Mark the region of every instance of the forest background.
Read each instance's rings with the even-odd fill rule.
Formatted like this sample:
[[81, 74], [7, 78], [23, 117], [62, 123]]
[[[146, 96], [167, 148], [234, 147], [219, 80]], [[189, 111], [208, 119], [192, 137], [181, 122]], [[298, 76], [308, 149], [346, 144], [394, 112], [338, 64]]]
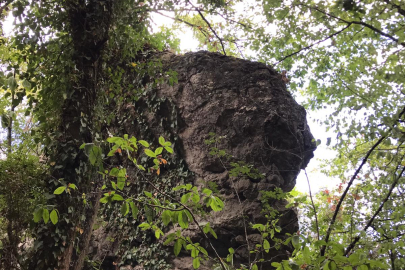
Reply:
[[[263, 62], [288, 73], [289, 92], [300, 97], [306, 109], [315, 113], [326, 109], [329, 113], [320, 121], [336, 136], [323, 142], [337, 152], [336, 157], [322, 164], [320, 169], [328, 176], [339, 179], [339, 185], [308, 196], [294, 192], [280, 195], [302, 211], [300, 234], [292, 235], [283, 244], [292, 243], [295, 249], [290, 260], [272, 265], [278, 269], [404, 269], [404, 177], [404, 89], [405, 5], [399, 1], [232, 1], [162, 1], [140, 2], [128, 0], [114, 1], [38, 1], [10, 0], [1, 2], [0, 7], [3, 19], [11, 12], [19, 25], [10, 37], [2, 37], [0, 50], [3, 71], [1, 75], [2, 93], [0, 104], [2, 123], [7, 138], [2, 143], [3, 159], [1, 163], [1, 193], [2, 267], [12, 268], [47, 269], [83, 269], [89, 232], [83, 232], [78, 242], [56, 252], [42, 243], [71, 238], [70, 228], [77, 227], [88, 200], [95, 207], [85, 212], [87, 222], [97, 217], [99, 201], [120, 203], [116, 210], [126, 217], [130, 211], [135, 219], [138, 213], [137, 201], [166, 208], [164, 225], [177, 222], [181, 228], [186, 226], [171, 207], [185, 207], [190, 222], [197, 222], [192, 216], [193, 209], [183, 201], [175, 205], [155, 201], [149, 196], [127, 199], [115, 195], [123, 169], [112, 174], [117, 180], [105, 197], [91, 196], [91, 183], [100, 170], [111, 176], [112, 168], [101, 168], [108, 156], [101, 153], [109, 147], [105, 140], [114, 145], [111, 151], [133, 151], [142, 146], [147, 156], [155, 161], [155, 172], [160, 168], [157, 151], [172, 152], [171, 144], [163, 139], [159, 140], [162, 150], [152, 149], [147, 141], [133, 141], [119, 133], [112, 140], [104, 126], [110, 116], [96, 113], [126, 101], [122, 99], [111, 101], [101, 89], [112, 81], [119, 85], [121, 75], [110, 71], [123, 64], [137, 70], [137, 74], [157, 75], [160, 68], [145, 64], [143, 56], [154, 51], [169, 49], [179, 52], [179, 42], [172, 34], [180, 28], [190, 28], [202, 48], [232, 56]], [[183, 236], [177, 234], [173, 237], [175, 254], [183, 247], [190, 251], [197, 269], [207, 254]], [[150, 32], [153, 13], [171, 17], [176, 22], [173, 26], [154, 33]], [[276, 242], [270, 232], [278, 229], [276, 224], [263, 226], [253, 225], [263, 234], [263, 241], [256, 252], [269, 251], [269, 243]], [[158, 239], [161, 231], [157, 220], [141, 224], [141, 228], [154, 231]], [[232, 249], [227, 259], [214, 258], [222, 269], [232, 268]], [[22, 252], [20, 242], [33, 237], [37, 240], [33, 247]], [[221, 210], [221, 199], [215, 196], [211, 199], [213, 211]], [[136, 100], [145, 87], [139, 78], [139, 85], [133, 85]], [[242, 267], [255, 270], [261, 265], [258, 259]], [[68, 206], [72, 204], [79, 210], [72, 214]], [[143, 165], [131, 159], [140, 170], [145, 170]], [[32, 212], [35, 221], [41, 225], [32, 225]], [[69, 135], [62, 139], [61, 130]]]

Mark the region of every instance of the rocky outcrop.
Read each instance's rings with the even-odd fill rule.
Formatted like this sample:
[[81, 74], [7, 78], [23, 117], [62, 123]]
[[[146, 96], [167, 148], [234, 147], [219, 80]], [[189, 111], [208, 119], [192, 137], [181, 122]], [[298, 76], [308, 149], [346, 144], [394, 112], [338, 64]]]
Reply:
[[[285, 191], [290, 191], [295, 185], [296, 178], [301, 169], [305, 168], [312, 157], [315, 146], [307, 123], [305, 109], [295, 102], [278, 73], [273, 69], [261, 63], [247, 61], [214, 53], [201, 52], [176, 55], [167, 52], [157, 56], [162, 62], [165, 71], [176, 71], [178, 83], [171, 84], [161, 84], [154, 91], [154, 96], [162, 101], [158, 110], [154, 112], [144, 112], [151, 132], [157, 137], [164, 132], [174, 134], [178, 137], [175, 146], [176, 154], [182, 157], [190, 170], [194, 173], [193, 180], [195, 185], [203, 185], [209, 181], [215, 182], [225, 203], [225, 209], [201, 221], [210, 223], [218, 235], [218, 239], [210, 239], [221, 256], [226, 256], [229, 247], [235, 248], [235, 263], [247, 263], [250, 257], [247, 242], [252, 249], [255, 243], [261, 243], [260, 234], [251, 228], [250, 223], [265, 223], [267, 220], [262, 212], [261, 191], [271, 191], [278, 187]], [[210, 154], [211, 146], [204, 142], [210, 138], [210, 133], [214, 133], [222, 139], [216, 143], [215, 147], [223, 150], [235, 160], [242, 161], [256, 168], [263, 177], [259, 178], [246, 176], [230, 177], [227, 165], [219, 158]], [[297, 213], [293, 210], [285, 208], [286, 202], [282, 200], [274, 200], [270, 202], [275, 209], [281, 213], [278, 224], [281, 228], [280, 236], [298, 231]], [[288, 257], [288, 247], [283, 247], [279, 250], [272, 250], [264, 257], [268, 264]], [[192, 269], [191, 262], [188, 256], [173, 259], [173, 269]], [[198, 230], [191, 228], [188, 233], [191, 238], [201, 240]], [[208, 244], [203, 240], [199, 242], [208, 249]], [[142, 101], [137, 106], [142, 106]]]
[[[245, 226], [247, 226], [247, 237], [253, 244], [260, 241], [260, 235], [249, 227], [249, 223], [265, 223], [260, 200], [261, 196], [260, 191], [270, 191], [279, 186], [283, 191], [290, 191], [295, 185], [296, 178], [301, 169], [305, 168], [312, 157], [315, 146], [306, 119], [306, 113], [303, 107], [297, 104], [288, 91], [279, 74], [272, 68], [260, 63], [247, 61], [214, 53], [198, 52], [179, 56], [168, 53], [161, 56], [164, 66], [177, 72], [178, 83], [171, 86], [164, 83], [157, 91], [158, 96], [167, 98], [178, 111], [179, 125], [176, 131], [179, 137], [185, 160], [190, 170], [195, 173], [195, 181], [213, 181], [217, 184], [225, 202], [225, 209], [208, 218], [218, 235], [218, 240], [212, 240], [221, 256], [226, 256], [229, 247], [236, 249], [236, 261], [247, 262], [249, 254], [246, 244]], [[211, 131], [223, 139], [215, 145], [219, 149], [223, 149], [235, 159], [252, 165], [264, 176], [261, 180], [247, 177], [231, 177], [220, 159], [209, 154], [211, 146], [205, 145]], [[274, 207], [282, 214], [279, 223], [282, 229], [281, 234], [297, 232], [298, 227], [297, 213], [290, 209], [285, 209], [285, 201], [274, 201]], [[285, 250], [275, 251], [266, 257], [269, 261], [283, 253], [287, 255]], [[175, 265], [177, 269], [190, 269], [186, 262], [177, 260]]]

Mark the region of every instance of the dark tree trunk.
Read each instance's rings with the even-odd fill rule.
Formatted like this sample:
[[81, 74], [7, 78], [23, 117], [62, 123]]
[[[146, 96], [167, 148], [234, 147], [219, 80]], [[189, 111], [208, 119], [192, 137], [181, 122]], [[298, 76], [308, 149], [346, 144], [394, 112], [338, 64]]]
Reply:
[[[92, 0], [86, 1], [82, 0], [76, 1], [71, 0], [64, 3], [64, 7], [69, 17], [70, 31], [74, 50], [73, 59], [75, 66], [71, 74], [66, 75], [70, 77], [71, 85], [69, 98], [64, 101], [61, 112], [59, 131], [51, 158], [55, 163], [54, 169], [52, 173], [53, 179], [63, 179], [66, 184], [71, 183], [78, 186], [80, 194], [71, 195], [63, 193], [54, 199], [53, 203], [59, 212], [59, 222], [50, 230], [44, 226], [37, 239], [37, 243], [42, 243], [42, 247], [37, 249], [35, 257], [30, 266], [30, 270], [49, 269], [78, 270], [82, 268], [93, 226], [99, 208], [100, 190], [101, 181], [98, 179], [96, 169], [91, 167], [86, 156], [79, 148], [82, 143], [93, 143], [95, 131], [93, 127], [94, 109], [96, 105], [100, 83], [98, 74], [101, 69], [101, 60], [103, 47], [108, 39], [108, 33], [110, 28], [114, 5], [120, 1], [112, 0]], [[85, 192], [89, 203], [85, 206], [79, 196]], [[55, 186], [59, 183], [54, 180]]]

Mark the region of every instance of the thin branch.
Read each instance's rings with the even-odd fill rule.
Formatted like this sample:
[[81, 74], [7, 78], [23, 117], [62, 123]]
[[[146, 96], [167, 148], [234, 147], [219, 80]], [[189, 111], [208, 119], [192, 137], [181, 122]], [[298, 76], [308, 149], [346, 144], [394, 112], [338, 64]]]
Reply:
[[313, 199], [311, 188], [308, 176], [305, 168], [304, 170], [307, 181], [309, 190], [309, 193], [313, 209], [315, 218], [317, 233], [317, 239], [320, 240], [319, 224], [318, 223], [317, 213], [315, 205]]
[[[368, 159], [372, 152], [376, 149], [378, 145], [382, 143], [387, 136], [388, 135], [385, 135], [380, 138], [371, 148], [363, 159], [362, 162], [355, 172], [351, 179], [350, 180], [337, 205], [335, 211], [328, 228], [325, 238], [325, 242], [328, 243], [331, 232], [332, 232], [333, 226], [336, 221], [337, 216], [341, 206], [349, 190], [355, 179], [364, 165], [365, 165]], [[405, 114], [405, 106], [400, 113], [399, 113], [397, 121]], [[326, 245], [324, 245], [321, 249], [321, 256], [325, 256]], [[391, 127], [387, 133], [391, 131], [393, 127]]]
[[[404, 166], [397, 178], [394, 181], [391, 186], [389, 191], [384, 199], [381, 203], [378, 209], [373, 216], [368, 222], [366, 226], [363, 229], [363, 231], [365, 231], [370, 227], [377, 216], [381, 211], [383, 209], [384, 205], [388, 200], [391, 195], [393, 190], [398, 183], [399, 180], [402, 176], [405, 171], [405, 166]], [[355, 237], [355, 238], [352, 242], [347, 248], [344, 255], [346, 256], [355, 246], [356, 244], [360, 239], [360, 233], [359, 235]]]
[[151, 11], [156, 13], [160, 15], [171, 19], [175, 21], [178, 21], [184, 23], [189, 26], [193, 28], [195, 28], [199, 29], [204, 36], [207, 36], [207, 33], [203, 30], [202, 30], [200, 26], [194, 24], [186, 21], [185, 20], [167, 15], [156, 10], [151, 10]]
[[322, 10], [317, 7], [309, 6], [310, 5], [300, 4], [303, 6], [307, 7], [307, 8], [315, 10], [323, 14], [338, 20], [347, 24], [355, 24], [362, 25], [385, 37], [386, 37], [405, 47], [405, 42], [399, 42], [399, 40], [393, 36], [387, 33], [386, 33], [379, 29], [367, 23], [360, 21], [348, 21], [338, 17], [334, 15], [329, 13]]
[[199, 14], [201, 17], [206, 23], [210, 29], [220, 42], [221, 44], [224, 55], [226, 56], [226, 53], [224, 45], [222, 40], [218, 35], [214, 29], [213, 29], [211, 25], [206, 19], [198, 8], [196, 9]]
[[340, 30], [330, 35], [324, 39], [316, 42], [308, 46], [302, 48], [295, 52], [288, 55], [284, 57], [274, 64], [272, 65], [275, 66], [282, 62], [288, 58], [300, 53], [301, 52], [309, 49], [316, 45], [317, 45], [341, 33], [347, 29], [352, 25], [350, 24], [347, 25], [347, 26]]
[[[350, 180], [337, 205], [335, 211], [328, 228], [325, 238], [325, 242], [328, 243], [331, 232], [332, 232], [333, 226], [336, 221], [337, 216], [341, 206], [351, 186], [362, 168], [366, 163], [369, 157], [374, 150], [378, 145], [382, 143], [386, 137], [387, 136], [382, 136], [372, 147], [367, 153], [365, 157], [363, 158], [362, 162], [355, 172], [351, 179]], [[321, 256], [324, 256], [326, 248], [325, 244], [321, 248]]]

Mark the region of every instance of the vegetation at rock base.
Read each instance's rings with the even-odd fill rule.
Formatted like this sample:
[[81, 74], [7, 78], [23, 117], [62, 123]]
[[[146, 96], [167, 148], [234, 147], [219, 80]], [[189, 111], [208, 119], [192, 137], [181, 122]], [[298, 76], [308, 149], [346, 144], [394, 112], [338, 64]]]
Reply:
[[[0, 15], [2, 22], [11, 13], [17, 26], [10, 36], [1, 35], [0, 112], [2, 119], [0, 177], [0, 267], [6, 269], [98, 269], [104, 265], [87, 256], [94, 227], [106, 227], [119, 246], [113, 265], [138, 264], [148, 269], [169, 269], [172, 257], [185, 252], [192, 258], [192, 265], [196, 270], [208, 262], [216, 269], [264, 269], [265, 262], [275, 269], [405, 269], [404, 229], [405, 115], [404, 98], [405, 4], [398, 0], [355, 0], [313, 1], [309, 0], [215, 1], [57, 0], [2, 0], [0, 4]], [[277, 188], [262, 193], [264, 222], [244, 225], [260, 234], [260, 242], [252, 246], [246, 241], [252, 256], [243, 266], [237, 263], [236, 250], [229, 248], [226, 257], [219, 254], [212, 243], [219, 233], [208, 223], [201, 223], [202, 218], [222, 210], [225, 202], [213, 183], [198, 187], [191, 182], [192, 174], [176, 148], [177, 136], [164, 131], [157, 138], [147, 126], [150, 114], [139, 110], [141, 103], [155, 114], [166, 100], [153, 95], [153, 89], [162, 84], [178, 84], [175, 71], [164, 69], [156, 53], [170, 49], [180, 53], [176, 30], [191, 29], [201, 48], [231, 56], [264, 62], [280, 71], [279, 79], [287, 83], [292, 95], [305, 97], [305, 109], [327, 116], [318, 121], [337, 135], [324, 143], [338, 152], [337, 156], [324, 162], [321, 169], [325, 174], [342, 180], [337, 187], [306, 196], [294, 190], [286, 193]], [[260, 179], [260, 172], [215, 146], [215, 135], [206, 135], [212, 152], [232, 176]], [[292, 235], [284, 235], [278, 223], [279, 213], [269, 201], [278, 202], [289, 200], [289, 206], [300, 209], [300, 231]], [[175, 22], [174, 27], [152, 31], [153, 14], [162, 14]], [[271, 249], [291, 249], [290, 259], [264, 259]], [[193, 225], [209, 245], [207, 249], [183, 232]], [[174, 111], [166, 113], [174, 126], [179, 124]], [[135, 126], [136, 136], [126, 133], [127, 126]]]

